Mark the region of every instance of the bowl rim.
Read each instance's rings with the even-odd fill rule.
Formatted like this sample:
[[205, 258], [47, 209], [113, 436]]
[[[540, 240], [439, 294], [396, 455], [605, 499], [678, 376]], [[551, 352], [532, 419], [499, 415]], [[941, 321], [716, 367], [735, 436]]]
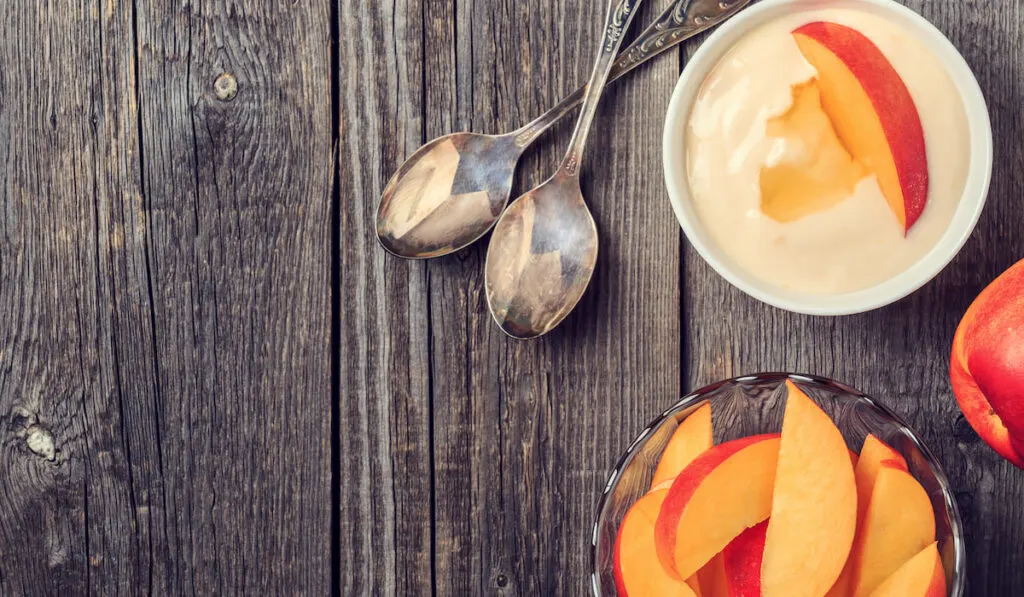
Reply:
[[602, 597], [600, 590], [600, 572], [598, 568], [598, 537], [612, 490], [616, 487], [624, 471], [637, 455], [637, 448], [645, 441], [670, 417], [700, 403], [710, 394], [725, 386], [755, 383], [784, 383], [787, 379], [799, 383], [810, 383], [830, 388], [866, 402], [896, 423], [904, 434], [920, 452], [942, 490], [945, 505], [949, 513], [950, 533], [953, 538], [954, 553], [953, 564], [951, 585], [947, 589], [948, 597], [963, 597], [966, 586], [966, 542], [963, 519], [948, 477], [942, 464], [926, 445], [916, 431], [900, 416], [874, 398], [850, 386], [826, 377], [810, 374], [774, 372], [746, 375], [720, 381], [690, 392], [650, 422], [629, 445], [610, 472], [597, 506], [596, 515], [592, 530], [590, 550], [591, 568], [591, 588], [595, 597]]
[[737, 264], [710, 238], [692, 204], [685, 170], [677, 167], [686, 159], [683, 145], [677, 141], [685, 127], [695, 99], [708, 74], [741, 37], [758, 26], [795, 11], [813, 10], [825, 6], [821, 0], [765, 0], [742, 11], [714, 31], [687, 63], [675, 87], [666, 117], [663, 138], [663, 160], [665, 180], [673, 210], [690, 243], [705, 262], [729, 283], [753, 298], [785, 311], [818, 316], [844, 316], [872, 311], [899, 301], [928, 284], [954, 260], [974, 232], [988, 198], [993, 168], [993, 133], [987, 105], [977, 79], [963, 56], [941, 31], [921, 15], [893, 0], [831, 0], [827, 6], [858, 9], [898, 19], [943, 65], [960, 94], [968, 123], [971, 150], [970, 165], [963, 195], [947, 229], [933, 247], [916, 262], [898, 274], [869, 288], [841, 294], [817, 294], [787, 290], [756, 277]]

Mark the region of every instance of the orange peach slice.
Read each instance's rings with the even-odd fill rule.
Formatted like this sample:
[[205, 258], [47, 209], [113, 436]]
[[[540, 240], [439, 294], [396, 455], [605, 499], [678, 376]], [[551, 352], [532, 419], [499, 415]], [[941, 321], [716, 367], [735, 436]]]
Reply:
[[911, 228], [924, 211], [928, 196], [929, 176], [923, 127], [914, 101], [902, 78], [879, 48], [865, 35], [847, 26], [829, 22], [813, 22], [798, 28], [793, 33], [797, 45], [808, 62], [817, 70], [822, 94], [822, 104], [834, 126], [839, 138], [854, 157], [876, 175], [880, 187], [905, 232]]
[[894, 464], [884, 464], [878, 473], [864, 519], [859, 528], [852, 554], [854, 570], [851, 585], [851, 594], [855, 597], [866, 597], [901, 566], [935, 540], [935, 518], [931, 502], [926, 492], [916, 479], [902, 467]]
[[873, 435], [867, 435], [855, 472], [858, 494], [858, 524], [862, 521], [870, 500], [878, 473], [884, 465], [894, 466], [908, 472], [908, 466], [903, 456]]
[[728, 587], [728, 597], [761, 597], [761, 572], [768, 522], [768, 520], [747, 530], [731, 542], [725, 549], [723, 553], [725, 571]]
[[[855, 475], [858, 497], [858, 509], [857, 526], [861, 527], [879, 470], [886, 465], [907, 471], [908, 467], [903, 456], [873, 435], [869, 435], [866, 439], [859, 458], [854, 462]], [[853, 558], [848, 558], [840, 576], [826, 597], [845, 597], [848, 593], [853, 574]]]
[[951, 382], [958, 402], [967, 420], [983, 440], [998, 453], [1018, 467], [1024, 468], [1024, 260], [1009, 269], [982, 292], [968, 310], [957, 330], [953, 346], [951, 364]]
[[921, 552], [915, 556], [901, 567], [872, 593], [870, 597], [945, 597], [947, 593], [945, 574], [936, 544], [932, 543]]
[[655, 527], [655, 539], [659, 558], [663, 565], [681, 578], [689, 578], [703, 567], [731, 541], [746, 529], [767, 519], [770, 513], [780, 442], [779, 436], [775, 434], [745, 438], [716, 446], [694, 460], [676, 479], [661, 509]]
[[[652, 482], [652, 491], [663, 489], [670, 489], [676, 477], [698, 456], [713, 446], [713, 432], [710, 403], [705, 403], [681, 422], [674, 432], [661, 457]], [[705, 597], [698, 575], [694, 575], [685, 581], [697, 597]], [[710, 591], [706, 597], [716, 597]]]
[[823, 596], [835, 583], [849, 555], [855, 534], [857, 497], [854, 473], [845, 440], [829, 416], [791, 382], [787, 382], [788, 396], [784, 419], [770, 522], [768, 526], [762, 569], [762, 594], [766, 597]]
[[675, 578], [661, 566], [656, 553], [654, 537], [654, 525], [663, 503], [668, 495], [668, 490], [650, 492], [642, 498], [628, 511], [619, 528], [614, 551], [614, 574], [619, 595], [626, 597], [644, 597], [650, 595], [663, 595], [675, 597], [694, 597], [695, 594], [687, 584]]
[[710, 403], [706, 403], [681, 422], [673, 434], [662, 455], [651, 483], [652, 487], [674, 479], [697, 457], [713, 446], [711, 408]]

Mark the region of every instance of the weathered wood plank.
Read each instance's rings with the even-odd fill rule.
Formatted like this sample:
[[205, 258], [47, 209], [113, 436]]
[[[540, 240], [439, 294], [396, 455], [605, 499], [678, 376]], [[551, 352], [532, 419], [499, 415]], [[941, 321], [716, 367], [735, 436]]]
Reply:
[[969, 560], [969, 595], [981, 596], [1024, 595], [1024, 554], [1019, 547], [1024, 531], [1024, 477], [1010, 465], [1003, 462], [978, 439], [959, 413], [948, 380], [949, 351], [956, 325], [974, 296], [998, 274], [1024, 254], [1024, 213], [1018, 208], [1024, 177], [1018, 165], [1021, 160], [1020, 139], [1024, 134], [1019, 108], [1024, 102], [1024, 79], [1020, 76], [1022, 44], [1022, 3], [1013, 0], [979, 3], [920, 1], [907, 3], [938, 25], [964, 53], [977, 75], [990, 105], [996, 140], [996, 167], [989, 204], [977, 232], [957, 260], [938, 279], [912, 297], [892, 307], [866, 315], [836, 319], [795, 316], [759, 304], [726, 284], [689, 248], [685, 254], [685, 312], [689, 383], [692, 388], [726, 377], [766, 370], [782, 370], [815, 373], [839, 379], [884, 400], [922, 433], [948, 469], [967, 523]]
[[[0, 331], [0, 467], [5, 484], [0, 509], [0, 594], [207, 593], [300, 590], [325, 593], [330, 581], [329, 413], [329, 222], [331, 176], [327, 4], [265, 8], [237, 5], [140, 6], [102, 2], [57, 7], [22, 5], [7, 14], [0, 50], [0, 150], [3, 178], [0, 254], [0, 309], [7, 324]], [[233, 103], [215, 101], [213, 82], [222, 69], [234, 71], [243, 88]]]
[[[298, 2], [220, 1], [166, 3], [153, 0], [137, 3], [139, 93], [144, 157], [144, 225], [148, 246], [158, 382], [159, 511], [153, 514], [167, 545], [153, 563], [161, 571], [154, 592], [176, 594], [328, 594], [331, 582], [330, 397], [331, 196], [330, 7], [328, 0]], [[237, 96], [224, 92], [231, 87], [227, 74], [237, 83]]]
[[[489, 317], [484, 296], [483, 269], [486, 241], [455, 256], [429, 263], [435, 479], [436, 586], [438, 595], [575, 595], [588, 591], [590, 530], [607, 471], [648, 418], [679, 396], [679, 235], [661, 184], [660, 153], [661, 120], [649, 115], [664, 113], [678, 70], [678, 60], [669, 56], [612, 91], [600, 111], [584, 173], [584, 191], [595, 214], [603, 245], [595, 281], [576, 314], [548, 338], [528, 343], [507, 340]], [[584, 82], [589, 74], [607, 3], [578, 1], [427, 2], [426, 138], [457, 130], [501, 133], [525, 122]], [[516, 192], [535, 186], [552, 173], [568, 140], [571, 123], [566, 123], [522, 162]], [[648, 6], [638, 20], [648, 20], [659, 6]]]
[[340, 419], [339, 423], [340, 495], [340, 590], [342, 595], [432, 595], [432, 492], [427, 281], [425, 265], [387, 258], [376, 242], [374, 220], [378, 199], [392, 172], [423, 142], [423, 70], [424, 4], [419, 0], [396, 0], [384, 3], [341, 0], [339, 17], [340, 221]]
[[141, 194], [131, 6], [88, 2], [60, 4], [18, 3], [7, 8], [0, 26], [0, 321], [0, 553], [0, 595], [125, 594], [152, 586], [155, 543], [150, 496], [160, 484], [157, 474], [158, 429], [154, 415], [157, 380], [147, 284], [145, 217]]

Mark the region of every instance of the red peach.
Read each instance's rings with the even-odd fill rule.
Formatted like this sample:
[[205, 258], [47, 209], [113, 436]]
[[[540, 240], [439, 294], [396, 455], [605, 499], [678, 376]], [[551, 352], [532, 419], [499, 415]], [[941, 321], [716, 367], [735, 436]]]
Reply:
[[964, 415], [975, 430], [995, 451], [1020, 468], [1024, 468], [1024, 261], [1020, 261], [997, 279], [981, 293], [966, 313], [955, 335], [951, 360], [951, 379], [953, 389]]

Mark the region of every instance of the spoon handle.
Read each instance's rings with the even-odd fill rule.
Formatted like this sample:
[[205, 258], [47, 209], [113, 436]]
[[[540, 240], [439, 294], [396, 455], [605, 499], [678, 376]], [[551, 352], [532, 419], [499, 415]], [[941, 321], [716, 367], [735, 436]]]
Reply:
[[[660, 15], [657, 20], [641, 33], [631, 45], [618, 56], [609, 74], [608, 83], [613, 82], [655, 57], [675, 47], [682, 42], [716, 25], [733, 15], [748, 4], [751, 0], [677, 0]], [[524, 148], [532, 144], [536, 139], [564, 117], [582, 102], [588, 88], [584, 86], [578, 89], [542, 115], [516, 132], [516, 144]]]
[[584, 95], [583, 105], [568, 151], [558, 171], [575, 177], [579, 172], [582, 156], [593, 120], [611, 70], [624, 38], [625, 33], [636, 14], [638, 8], [643, 0], [614, 0], [610, 6], [598, 56]]

